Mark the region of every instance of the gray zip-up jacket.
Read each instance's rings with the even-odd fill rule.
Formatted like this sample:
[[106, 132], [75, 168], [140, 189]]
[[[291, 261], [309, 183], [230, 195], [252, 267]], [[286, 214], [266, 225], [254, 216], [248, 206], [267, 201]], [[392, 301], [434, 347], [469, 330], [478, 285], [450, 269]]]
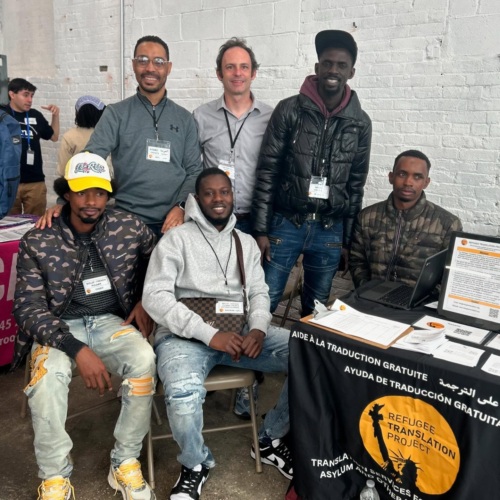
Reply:
[[[220, 232], [206, 220], [193, 195], [189, 195], [186, 205], [185, 223], [181, 226], [170, 229], [160, 240], [150, 259], [144, 287], [142, 303], [144, 308], [160, 327], [157, 338], [170, 332], [182, 337], [197, 339], [208, 345], [218, 329], [206, 324], [201, 317], [177, 300], [186, 297], [210, 297], [223, 300], [243, 301], [242, 288], [235, 245], [231, 234], [237, 219], [232, 215], [226, 227]], [[269, 294], [260, 260], [260, 252], [255, 241], [251, 236], [236, 230], [241, 240], [246, 280], [246, 287], [249, 309], [248, 328], [267, 332], [271, 319]], [[225, 269], [227, 264], [226, 278], [220, 268]]]
[[[85, 149], [104, 158], [111, 154], [116, 186], [116, 207], [137, 215], [147, 224], [162, 223], [170, 209], [178, 203], [186, 200], [188, 194], [194, 191], [195, 181], [202, 168], [200, 151], [196, 126], [192, 114], [165, 96], [156, 106], [152, 106], [149, 100], [137, 91], [137, 94], [120, 102], [107, 106], [92, 135]], [[168, 148], [170, 152], [170, 162], [165, 162], [147, 160], [148, 145], [147, 140], [156, 140], [155, 121], [157, 122], [158, 138], [164, 148]]]

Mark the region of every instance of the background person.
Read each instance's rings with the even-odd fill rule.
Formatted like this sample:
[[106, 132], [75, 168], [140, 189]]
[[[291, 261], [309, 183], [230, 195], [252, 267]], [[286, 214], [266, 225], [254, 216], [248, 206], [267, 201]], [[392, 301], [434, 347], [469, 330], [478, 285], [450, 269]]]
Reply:
[[74, 127], [65, 132], [61, 138], [58, 156], [58, 163], [57, 170], [59, 175], [63, 176], [65, 171], [66, 164], [74, 155], [83, 151], [106, 107], [104, 103], [98, 98], [90, 95], [84, 95], [77, 100], [75, 106], [75, 123], [76, 127]]
[[57, 105], [51, 104], [42, 107], [50, 112], [52, 116], [50, 125], [41, 112], [32, 108], [34, 95], [37, 88], [25, 79], [15, 78], [8, 83], [9, 104], [6, 108], [19, 123], [22, 130], [21, 176], [16, 198], [10, 214], [28, 214], [41, 215], [45, 214], [47, 189], [45, 183], [45, 176], [43, 170], [43, 161], [40, 143], [41, 139], [57, 142], [59, 135], [59, 109]]

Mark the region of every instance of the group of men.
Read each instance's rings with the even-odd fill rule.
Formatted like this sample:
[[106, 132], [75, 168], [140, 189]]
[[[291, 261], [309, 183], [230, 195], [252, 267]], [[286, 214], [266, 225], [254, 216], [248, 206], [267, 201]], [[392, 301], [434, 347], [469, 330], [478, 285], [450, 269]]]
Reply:
[[[32, 348], [32, 380], [26, 389], [33, 417], [41, 499], [70, 499], [72, 462], [68, 458], [72, 443], [64, 428], [71, 369], [76, 366], [88, 387], [102, 391], [112, 388], [108, 372], [122, 376], [122, 410], [116, 425], [108, 482], [127, 499], [154, 499], [154, 493], [142, 476], [138, 456], [148, 427], [157, 372], [164, 387], [169, 422], [179, 449], [180, 475], [170, 495], [171, 500], [197, 499], [215, 461], [202, 436], [205, 377], [216, 364], [236, 366], [267, 372], [288, 371], [288, 331], [269, 325], [291, 269], [300, 254], [304, 255], [303, 315], [312, 312], [315, 299], [326, 303], [342, 255], [357, 286], [374, 277], [414, 282], [422, 255], [446, 247], [451, 231], [460, 228], [459, 219], [426, 200], [423, 190], [429, 183], [430, 162], [422, 152], [410, 150], [399, 155], [388, 178], [394, 189], [388, 200], [360, 212], [370, 156], [371, 122], [347, 81], [353, 77], [358, 48], [350, 33], [329, 29], [317, 34], [315, 75], [306, 78], [298, 94], [280, 102], [274, 111], [256, 98], [250, 89], [258, 68], [254, 53], [242, 39], [234, 38], [221, 45], [215, 72], [223, 87], [223, 96], [189, 113], [168, 98], [165, 83], [172, 68], [167, 43], [155, 36], [142, 37], [136, 44], [132, 63], [138, 84], [136, 95], [107, 107], [85, 149], [68, 162], [64, 177], [56, 181], [55, 191], [67, 203], [49, 211], [40, 228], [30, 231], [21, 241], [14, 312], [20, 327], [15, 360]], [[294, 476], [291, 455], [283, 439], [289, 428], [287, 380], [275, 407], [267, 413], [258, 437], [262, 462], [275, 466], [287, 478]], [[244, 332], [221, 331], [208, 324], [179, 299], [204, 297], [227, 301], [235, 310], [248, 312]], [[246, 282], [243, 288], [238, 263], [234, 227], [241, 243]], [[104, 159], [111, 153], [114, 170], [113, 182]], [[154, 351], [146, 340], [155, 329]], [[105, 208], [110, 195], [115, 197], [115, 208]]]

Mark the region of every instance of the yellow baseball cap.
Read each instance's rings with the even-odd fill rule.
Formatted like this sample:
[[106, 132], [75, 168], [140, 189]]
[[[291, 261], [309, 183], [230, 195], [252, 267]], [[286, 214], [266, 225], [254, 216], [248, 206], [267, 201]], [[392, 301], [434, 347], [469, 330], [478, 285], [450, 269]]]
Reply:
[[64, 177], [68, 182], [70, 189], [74, 192], [79, 192], [91, 188], [100, 188], [109, 192], [113, 191], [111, 184], [111, 177], [108, 165], [104, 159], [94, 153], [84, 152], [74, 156], [67, 162]]

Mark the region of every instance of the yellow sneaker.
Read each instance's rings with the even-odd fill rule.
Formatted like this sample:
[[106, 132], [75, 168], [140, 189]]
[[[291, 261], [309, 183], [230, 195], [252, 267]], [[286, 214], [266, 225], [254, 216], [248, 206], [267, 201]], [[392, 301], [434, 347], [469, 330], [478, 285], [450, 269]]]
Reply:
[[143, 477], [140, 464], [135, 458], [122, 462], [118, 468], [111, 465], [108, 477], [108, 482], [113, 489], [121, 492], [124, 500], [155, 500], [156, 496], [148, 484]]
[[72, 497], [75, 498], [74, 494], [74, 490], [68, 478], [65, 478], [61, 476], [57, 476], [44, 480], [38, 488], [38, 500], [68, 500]]

